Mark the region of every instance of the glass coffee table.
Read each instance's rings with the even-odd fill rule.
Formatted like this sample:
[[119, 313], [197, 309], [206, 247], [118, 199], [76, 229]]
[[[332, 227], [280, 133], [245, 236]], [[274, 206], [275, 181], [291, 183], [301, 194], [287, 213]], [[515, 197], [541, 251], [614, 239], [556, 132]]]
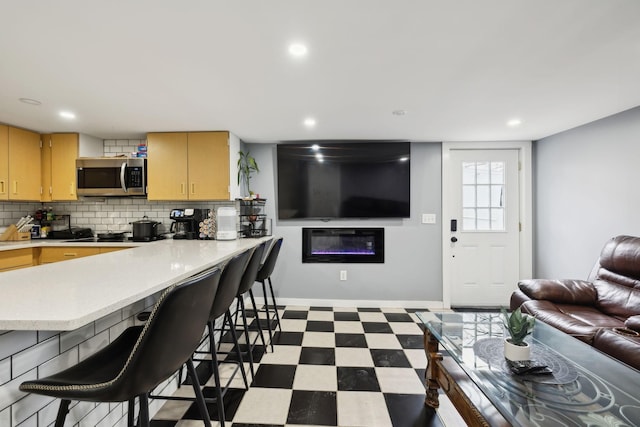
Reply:
[[427, 394], [425, 404], [435, 408], [439, 407], [438, 394], [440, 388], [446, 393], [462, 417], [470, 426], [640, 426], [640, 372], [602, 353], [588, 345], [540, 321], [536, 322], [533, 334], [525, 339], [531, 345], [533, 361], [550, 367], [553, 373], [541, 375], [532, 374], [518, 375], [511, 372], [503, 356], [503, 328], [500, 313], [448, 313], [416, 312], [424, 327], [424, 342], [428, 363], [426, 373]]

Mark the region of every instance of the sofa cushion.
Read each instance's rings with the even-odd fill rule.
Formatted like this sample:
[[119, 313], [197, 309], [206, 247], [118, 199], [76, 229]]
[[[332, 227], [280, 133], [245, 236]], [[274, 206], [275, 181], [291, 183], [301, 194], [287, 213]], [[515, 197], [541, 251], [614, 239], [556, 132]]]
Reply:
[[640, 332], [640, 315], [636, 315], [628, 318], [625, 322], [625, 327], [633, 330], [636, 331]]
[[560, 330], [585, 342], [591, 344], [594, 336], [597, 331], [602, 328], [624, 327], [624, 322], [601, 312], [594, 307], [578, 305], [570, 305], [556, 304], [552, 302], [543, 300], [531, 300], [523, 303], [521, 307], [523, 312], [533, 315], [537, 320], [542, 321]]
[[538, 279], [522, 280], [518, 284], [519, 289], [530, 298], [538, 300], [548, 300], [557, 303], [565, 304], [592, 305], [596, 304], [597, 294], [595, 288], [590, 282], [579, 280], [560, 280]]
[[640, 369], [640, 339], [640, 335], [631, 334], [626, 331], [622, 330], [601, 329], [594, 337], [593, 344], [594, 347], [616, 359], [621, 361], [631, 366], [636, 369]]
[[640, 290], [621, 284], [598, 279], [593, 283], [597, 293], [597, 300], [596, 307], [603, 312], [612, 316], [616, 316], [620, 318], [627, 318], [631, 316], [640, 314]]
[[[617, 236], [606, 243], [601, 252], [599, 262], [601, 267], [611, 272], [636, 280], [640, 280], [640, 237], [624, 236]], [[640, 286], [640, 282], [636, 284]]]

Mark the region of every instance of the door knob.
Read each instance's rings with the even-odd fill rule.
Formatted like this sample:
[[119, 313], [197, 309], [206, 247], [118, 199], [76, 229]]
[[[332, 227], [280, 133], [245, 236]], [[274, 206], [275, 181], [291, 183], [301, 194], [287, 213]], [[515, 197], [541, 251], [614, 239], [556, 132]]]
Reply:
[[458, 241], [457, 237], [453, 236], [452, 238], [451, 236], [451, 242], [456, 243]]

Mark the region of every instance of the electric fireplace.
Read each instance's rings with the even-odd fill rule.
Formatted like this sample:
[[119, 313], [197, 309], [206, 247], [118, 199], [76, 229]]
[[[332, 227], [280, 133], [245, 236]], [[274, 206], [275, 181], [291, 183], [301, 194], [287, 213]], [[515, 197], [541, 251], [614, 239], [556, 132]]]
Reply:
[[384, 263], [384, 228], [302, 228], [302, 263]]

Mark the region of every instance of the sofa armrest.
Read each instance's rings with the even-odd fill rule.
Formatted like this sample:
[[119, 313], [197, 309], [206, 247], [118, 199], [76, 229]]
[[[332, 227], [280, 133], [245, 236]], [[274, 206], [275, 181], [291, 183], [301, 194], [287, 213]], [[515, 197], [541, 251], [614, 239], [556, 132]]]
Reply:
[[591, 282], [580, 280], [566, 279], [564, 280], [534, 279], [520, 281], [518, 284], [520, 290], [531, 299], [540, 300], [547, 300], [555, 303], [581, 305], [595, 305], [597, 300], [597, 293], [595, 287]]
[[640, 332], [640, 315], [636, 315], [629, 317], [625, 322], [625, 327], [626, 327], [637, 332]]

